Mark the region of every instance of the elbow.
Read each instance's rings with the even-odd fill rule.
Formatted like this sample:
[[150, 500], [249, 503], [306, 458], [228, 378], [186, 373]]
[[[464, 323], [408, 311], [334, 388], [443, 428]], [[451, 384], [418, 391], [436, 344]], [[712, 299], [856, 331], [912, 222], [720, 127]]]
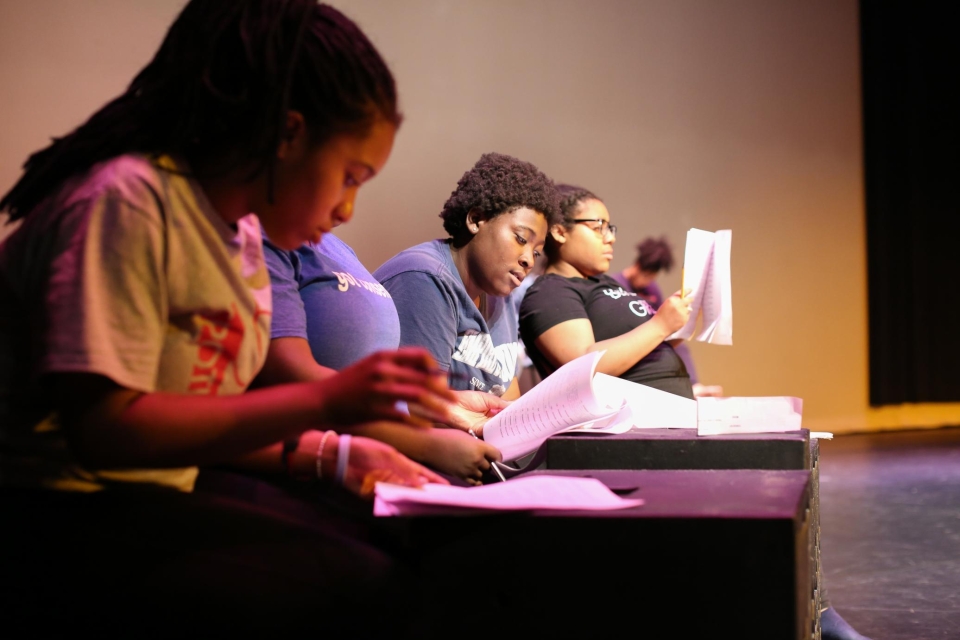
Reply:
[[63, 424], [63, 429], [69, 454], [79, 465], [86, 469], [112, 470], [150, 467], [156, 465], [151, 463], [148, 447], [143, 443], [134, 442], [112, 429], [98, 428], [92, 425], [68, 421]]

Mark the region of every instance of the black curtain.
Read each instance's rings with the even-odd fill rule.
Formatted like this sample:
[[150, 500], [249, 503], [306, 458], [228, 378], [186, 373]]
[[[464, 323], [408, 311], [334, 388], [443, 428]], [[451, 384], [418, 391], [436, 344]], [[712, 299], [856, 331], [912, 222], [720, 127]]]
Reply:
[[860, 0], [869, 311], [870, 400], [872, 406], [913, 402], [960, 402], [960, 160], [960, 142], [957, 121], [960, 116], [960, 38], [950, 2], [880, 2]]

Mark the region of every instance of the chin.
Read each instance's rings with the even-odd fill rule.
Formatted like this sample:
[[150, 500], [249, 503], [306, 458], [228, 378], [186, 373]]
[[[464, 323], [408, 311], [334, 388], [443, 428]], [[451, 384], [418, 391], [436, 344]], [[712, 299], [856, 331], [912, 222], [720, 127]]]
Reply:
[[265, 237], [270, 241], [270, 243], [282, 250], [287, 251], [291, 251], [297, 248], [300, 245], [295, 243], [295, 240], [287, 236], [278, 236], [268, 232]]
[[502, 297], [506, 297], [510, 295], [515, 288], [511, 281], [510, 283], [506, 283], [498, 287], [483, 291], [489, 296]]

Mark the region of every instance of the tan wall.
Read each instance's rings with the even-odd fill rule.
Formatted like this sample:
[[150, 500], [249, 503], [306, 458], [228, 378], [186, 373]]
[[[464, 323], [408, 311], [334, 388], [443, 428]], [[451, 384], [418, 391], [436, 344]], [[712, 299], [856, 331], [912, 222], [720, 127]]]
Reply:
[[[667, 234], [681, 256], [686, 228], [733, 229], [734, 347], [694, 344], [693, 351], [703, 380], [722, 384], [730, 395], [795, 395], [803, 398], [806, 427], [839, 431], [960, 423], [960, 405], [917, 406], [870, 410], [867, 399], [866, 291], [857, 15], [856, 0], [647, 0], [404, 0], [400, 2], [353, 0], [336, 4], [359, 23], [382, 51], [397, 76], [406, 120], [387, 169], [361, 193], [355, 220], [340, 232], [371, 270], [402, 248], [443, 233], [437, 214], [459, 177], [484, 151], [501, 151], [532, 161], [557, 180], [582, 184], [604, 197], [621, 232], [614, 268], [630, 263], [635, 242], [647, 234]], [[52, 135], [64, 133], [121, 90], [154, 51], [182, 0], [0, 1], [0, 86], [4, 93], [0, 123], [0, 189], [12, 184], [26, 155]], [[662, 279], [666, 291], [680, 287], [677, 270]]]

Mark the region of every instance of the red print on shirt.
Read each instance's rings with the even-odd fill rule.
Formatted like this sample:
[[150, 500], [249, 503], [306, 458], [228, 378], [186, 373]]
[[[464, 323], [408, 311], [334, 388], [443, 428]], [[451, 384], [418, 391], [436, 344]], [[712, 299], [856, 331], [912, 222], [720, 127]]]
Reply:
[[197, 340], [198, 346], [198, 362], [193, 367], [189, 388], [190, 392], [217, 395], [222, 384], [227, 370], [232, 366], [234, 379], [240, 389], [245, 388], [248, 382], [241, 380], [237, 368], [237, 362], [245, 331], [243, 321], [238, 312], [237, 307], [234, 302], [229, 313], [225, 311], [200, 315], [198, 321], [201, 326]]

